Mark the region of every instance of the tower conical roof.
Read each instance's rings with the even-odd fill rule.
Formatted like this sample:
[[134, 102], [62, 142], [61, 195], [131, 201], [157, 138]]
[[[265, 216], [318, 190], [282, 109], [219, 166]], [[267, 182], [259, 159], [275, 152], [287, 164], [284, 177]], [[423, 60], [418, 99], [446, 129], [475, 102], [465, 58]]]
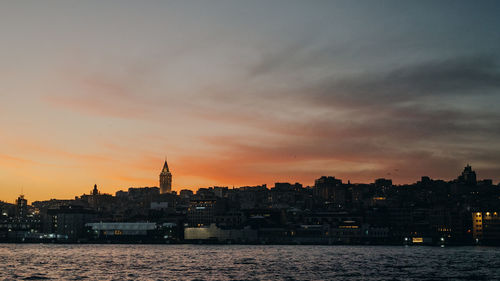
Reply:
[[169, 171], [169, 169], [167, 161], [165, 159], [164, 165], [162, 171], [162, 173], [168, 173]]

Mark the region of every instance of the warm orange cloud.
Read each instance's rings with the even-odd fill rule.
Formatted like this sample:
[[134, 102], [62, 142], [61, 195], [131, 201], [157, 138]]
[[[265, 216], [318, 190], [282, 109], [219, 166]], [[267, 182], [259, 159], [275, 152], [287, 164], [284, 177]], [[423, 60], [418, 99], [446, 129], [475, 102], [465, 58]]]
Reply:
[[28, 159], [25, 159], [17, 157], [10, 156], [8, 155], [0, 154], [0, 164], [1, 164], [7, 167], [17, 166], [30, 165], [37, 164], [36, 162]]

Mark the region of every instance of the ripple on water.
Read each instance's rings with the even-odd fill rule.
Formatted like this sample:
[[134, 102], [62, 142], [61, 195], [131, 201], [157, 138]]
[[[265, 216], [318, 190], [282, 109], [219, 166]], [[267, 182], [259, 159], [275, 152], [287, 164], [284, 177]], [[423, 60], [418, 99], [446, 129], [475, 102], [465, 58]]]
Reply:
[[454, 248], [406, 247], [296, 246], [191, 245], [30, 245], [0, 244], [0, 280], [86, 280], [275, 280], [500, 280], [500, 249], [494, 248], [468, 247]]
[[36, 274], [23, 278], [23, 280], [45, 280], [49, 279], [49, 278], [43, 275], [39, 274]]

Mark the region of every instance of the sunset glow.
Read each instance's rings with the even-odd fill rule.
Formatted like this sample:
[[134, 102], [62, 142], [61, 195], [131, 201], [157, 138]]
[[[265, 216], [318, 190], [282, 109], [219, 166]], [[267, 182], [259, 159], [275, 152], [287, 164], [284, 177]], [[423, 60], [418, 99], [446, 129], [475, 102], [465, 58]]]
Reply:
[[423, 175], [433, 178], [452, 179], [470, 162], [480, 177], [500, 181], [500, 67], [500, 20], [497, 3], [485, 1], [476, 5], [455, 5], [453, 1], [406, 2], [366, 1], [362, 7], [351, 1], [318, 1], [319, 5], [309, 5], [304, 1], [197, 1], [153, 2], [131, 1], [124, 5], [115, 5], [118, 1], [8, 1], [0, 4], [0, 78], [0, 200], [12, 202], [23, 192], [29, 201], [74, 197], [90, 191], [95, 183], [103, 193], [111, 193], [131, 187], [158, 186], [158, 177], [166, 156], [173, 176], [173, 190], [218, 186], [272, 185], [276, 182], [301, 182], [305, 187], [321, 176], [326, 175], [353, 182], [372, 182], [377, 177], [391, 178], [395, 184], [414, 183]]

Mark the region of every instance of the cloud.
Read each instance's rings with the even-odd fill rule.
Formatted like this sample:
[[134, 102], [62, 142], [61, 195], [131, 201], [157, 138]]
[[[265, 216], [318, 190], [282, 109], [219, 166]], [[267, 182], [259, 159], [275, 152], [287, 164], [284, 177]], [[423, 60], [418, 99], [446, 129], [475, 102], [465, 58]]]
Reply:
[[[366, 73], [339, 79], [311, 80], [305, 88], [292, 85], [289, 95], [263, 92], [259, 103], [248, 104], [247, 96], [236, 95], [225, 100], [224, 106], [199, 110], [195, 113], [205, 119], [220, 123], [230, 123], [245, 128], [256, 129], [255, 135], [249, 134], [227, 133], [221, 136], [203, 138], [206, 142], [214, 146], [224, 160], [217, 161], [210, 166], [197, 169], [200, 174], [207, 173], [211, 176], [216, 176], [216, 172], [223, 170], [227, 177], [245, 174], [264, 175], [274, 173], [279, 177], [286, 178], [286, 173], [298, 175], [303, 179], [310, 179], [321, 171], [330, 171], [336, 175], [362, 181], [370, 180], [370, 177], [389, 177], [400, 183], [414, 181], [421, 175], [450, 179], [454, 178], [465, 163], [471, 161], [481, 168], [488, 164], [489, 169], [485, 176], [492, 177], [492, 171], [500, 170], [498, 149], [492, 144], [500, 140], [500, 113], [481, 108], [484, 103], [497, 98], [500, 88], [500, 74], [495, 58], [486, 56], [477, 56], [434, 61], [387, 70], [376, 73]], [[283, 67], [277, 66], [262, 74], [276, 74]], [[318, 172], [312, 174], [304, 170], [305, 166], [313, 167]], [[476, 98], [477, 104], [463, 102], [470, 97]], [[343, 171], [345, 166], [351, 167], [349, 172]]]
[[60, 73], [60, 81], [62, 81], [50, 89], [50, 93], [43, 96], [41, 100], [55, 107], [73, 110], [87, 114], [97, 116], [130, 119], [151, 119], [154, 112], [163, 106], [167, 105], [166, 101], [168, 100], [169, 104], [175, 101], [156, 94], [149, 85], [149, 80], [156, 76], [159, 71], [159, 66], [154, 65], [148, 66], [125, 65], [120, 68], [115, 66], [115, 70], [101, 70], [97, 71], [89, 69], [83, 69], [67, 67], [65, 72]]
[[119, 118], [134, 119], [139, 119], [143, 118], [147, 112], [136, 106], [128, 104], [124, 104], [123, 101], [116, 101], [114, 102], [110, 99], [95, 98], [97, 97], [91, 95], [87, 96], [80, 96], [76, 97], [68, 96], [45, 96], [44, 99], [48, 103], [58, 107], [79, 111], [90, 115]]
[[[459, 142], [476, 141], [480, 138], [485, 139], [500, 139], [500, 114], [470, 110], [448, 109], [444, 108], [438, 109], [428, 108], [424, 105], [386, 107], [381, 111], [379, 106], [365, 108], [361, 110], [335, 110], [320, 114], [298, 114], [284, 110], [277, 115], [271, 113], [263, 114], [253, 111], [242, 111], [235, 112], [211, 110], [199, 110], [193, 113], [204, 119], [219, 123], [232, 123], [237, 126], [256, 129], [263, 134], [271, 134], [277, 138], [301, 138], [351, 140], [355, 141], [359, 139], [382, 140], [393, 142], [418, 143], [422, 141], [443, 142], [454, 143]], [[317, 110], [314, 106], [309, 106], [306, 111], [313, 112]]]
[[[289, 136], [304, 136], [330, 138], [390, 138], [394, 141], [446, 140], [465, 141], [479, 138], [499, 138], [500, 115], [496, 112], [485, 110], [481, 103], [491, 103], [500, 97], [500, 71], [494, 57], [484, 55], [472, 57], [457, 57], [453, 59], [432, 61], [374, 73], [365, 73], [341, 79], [332, 78], [309, 82], [308, 86], [292, 88], [288, 94], [282, 93], [264, 92], [259, 96], [233, 95], [233, 99], [226, 99], [223, 110], [216, 108], [198, 111], [200, 116], [219, 122], [237, 123], [242, 125]], [[467, 104], [468, 100], [460, 100], [459, 97], [477, 97], [473, 103]], [[256, 100], [262, 98], [259, 103], [248, 103], [246, 98]]]
[[482, 56], [475, 57], [461, 57], [444, 60], [437, 60], [419, 64], [407, 66], [379, 73], [365, 73], [341, 79], [328, 78], [314, 83], [304, 90], [307, 98], [319, 104], [351, 106], [351, 107], [368, 106], [390, 105], [413, 101], [430, 96], [449, 96], [499, 94], [500, 86], [500, 72], [494, 57]]
[[256, 60], [251, 63], [248, 69], [248, 75], [252, 78], [257, 78], [263, 76], [268, 76], [277, 73], [286, 71], [296, 67], [298, 65], [305, 66], [305, 64], [309, 65], [313, 65], [319, 62], [315, 58], [326, 53], [326, 49], [317, 50], [314, 45], [318, 35], [318, 31], [315, 32], [309, 31], [301, 35], [301, 39], [296, 39], [290, 43], [280, 44], [279, 46], [272, 48], [272, 44], [267, 43], [265, 48], [259, 48], [258, 56]]
[[[193, 136], [211, 146], [177, 154], [176, 167], [179, 177], [185, 179], [195, 177], [217, 184], [259, 183], [285, 180], [311, 182], [315, 177], [328, 174], [358, 181], [370, 181], [377, 177], [389, 177], [400, 183], [415, 181], [419, 175], [453, 178], [464, 163], [478, 158], [479, 154], [469, 144], [483, 145], [490, 140], [500, 140], [500, 117], [498, 113], [478, 110], [472, 107], [457, 107], [454, 98], [481, 95], [482, 101], [495, 95], [500, 87], [500, 76], [494, 59], [484, 56], [434, 61], [371, 73], [363, 73], [342, 78], [312, 79], [306, 76], [303, 80], [289, 83], [289, 92], [281, 92], [267, 84], [272, 77], [288, 77], [278, 75], [301, 61], [305, 67], [314, 66], [316, 62], [305, 63], [314, 53], [306, 41], [289, 47], [279, 56], [266, 57], [249, 72], [249, 82], [253, 83], [265, 76], [267, 80], [257, 88], [236, 89], [245, 79], [218, 86], [197, 95], [199, 99], [192, 100], [189, 108], [183, 108], [183, 113], [200, 119], [214, 130]], [[124, 118], [148, 118], [149, 113], [158, 109], [165, 102], [150, 95], [140, 96], [133, 80], [103, 76], [80, 78], [82, 91], [75, 95], [54, 97], [50, 102], [96, 114]], [[135, 166], [143, 172], [156, 168], [149, 159]], [[495, 153], [486, 160], [494, 170]], [[221, 129], [224, 123], [230, 124], [234, 131]], [[429, 102], [429, 98], [442, 101], [439, 105]], [[286, 84], [286, 78], [275, 83]], [[213, 99], [223, 93], [224, 99]], [[490, 152], [494, 152], [493, 148], [485, 148]]]
[[276, 181], [299, 181], [310, 185], [314, 179], [322, 175], [331, 175], [358, 182], [369, 182], [378, 177], [389, 177], [400, 183], [410, 182], [418, 179], [418, 175], [426, 175], [451, 178], [455, 177], [462, 165], [462, 161], [436, 151], [426, 148], [415, 149], [383, 143], [374, 142], [367, 139], [355, 141], [338, 139], [327, 139], [315, 140], [311, 139], [269, 140], [263, 141], [256, 138], [246, 137], [242, 138], [221, 137], [205, 139], [211, 144], [217, 156], [197, 157], [190, 159], [180, 159], [177, 169], [185, 173], [199, 175], [223, 184], [235, 182], [261, 182], [271, 184]]
[[4, 154], [0, 154], [0, 164], [1, 164], [6, 167], [10, 167], [14, 166], [17, 167], [27, 165], [39, 165], [39, 163], [35, 161], [27, 159]]

